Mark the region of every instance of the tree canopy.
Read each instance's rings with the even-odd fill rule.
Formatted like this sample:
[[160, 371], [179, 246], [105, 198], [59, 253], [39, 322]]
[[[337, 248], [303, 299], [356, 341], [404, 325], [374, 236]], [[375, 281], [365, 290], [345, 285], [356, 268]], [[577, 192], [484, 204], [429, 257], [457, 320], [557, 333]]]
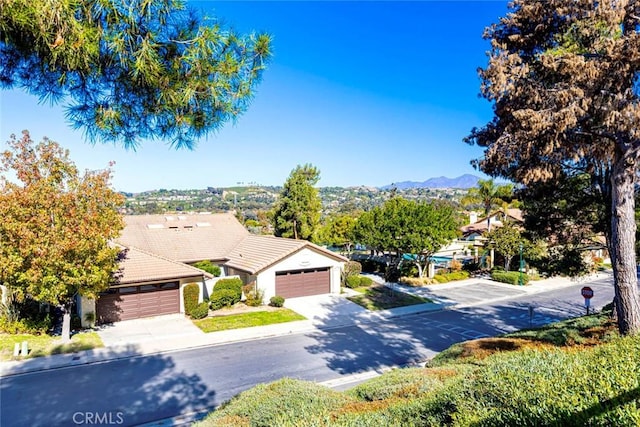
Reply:
[[134, 149], [142, 138], [169, 140], [173, 146], [191, 148], [197, 140], [236, 117], [246, 109], [271, 53], [271, 38], [266, 33], [242, 35], [224, 27], [217, 20], [205, 20], [182, 0], [90, 0], [84, 1], [2, 0], [0, 10], [0, 84], [2, 88], [21, 88], [43, 100], [55, 103], [65, 101], [67, 117], [73, 127], [83, 129], [89, 140], [94, 141], [121, 143]]
[[404, 254], [408, 254], [410, 259], [418, 268], [419, 276], [423, 277], [426, 272], [431, 256], [456, 237], [459, 231], [454, 209], [450, 204], [441, 202], [420, 202], [409, 200], [396, 196], [385, 202], [382, 206], [378, 206], [360, 215], [354, 228], [354, 238], [356, 242], [364, 244], [375, 250], [389, 254], [393, 257], [392, 268], [397, 267], [402, 260]]
[[640, 106], [637, 82], [640, 66], [639, 3], [634, 1], [598, 2], [589, 1], [551, 0], [546, 1], [516, 0], [510, 6], [509, 13], [485, 32], [485, 37], [492, 40], [488, 66], [479, 72], [482, 79], [482, 95], [493, 103], [494, 119], [482, 128], [473, 130], [467, 141], [485, 148], [484, 157], [475, 163], [491, 176], [501, 176], [532, 186], [539, 182], [555, 178], [569, 170], [580, 170], [590, 174], [601, 167], [607, 170], [611, 185], [610, 211], [612, 219], [607, 234], [614, 273], [616, 306], [621, 334], [640, 332], [640, 300], [638, 296], [635, 256], [634, 188], [636, 180], [638, 151], [640, 147]]
[[513, 184], [498, 184], [492, 179], [483, 180], [481, 179], [476, 187], [471, 187], [461, 201], [463, 205], [473, 205], [478, 204], [482, 206], [485, 216], [487, 216], [487, 225], [489, 232], [491, 229], [491, 222], [489, 216], [494, 208], [512, 200], [513, 196]]
[[320, 171], [311, 164], [305, 164], [292, 170], [284, 185], [279, 197], [275, 204], [272, 214], [275, 236], [307, 240], [313, 240], [320, 221], [321, 202], [316, 185], [320, 178]]
[[344, 213], [327, 216], [324, 220], [323, 223], [318, 230], [317, 237], [317, 242], [331, 246], [344, 247], [348, 252], [353, 242], [353, 229], [357, 220], [357, 215]]
[[[26, 130], [20, 139], [14, 136], [8, 141], [9, 149], [2, 153], [0, 185], [0, 283], [20, 298], [30, 298], [39, 302], [68, 306], [75, 295], [79, 294], [94, 298], [108, 287], [117, 268], [118, 248], [110, 246], [109, 240], [118, 236], [124, 224], [118, 210], [124, 198], [109, 187], [111, 170], [90, 171], [80, 174], [66, 151], [55, 142], [45, 139], [36, 146]], [[9, 176], [15, 176], [16, 181], [9, 180]]]

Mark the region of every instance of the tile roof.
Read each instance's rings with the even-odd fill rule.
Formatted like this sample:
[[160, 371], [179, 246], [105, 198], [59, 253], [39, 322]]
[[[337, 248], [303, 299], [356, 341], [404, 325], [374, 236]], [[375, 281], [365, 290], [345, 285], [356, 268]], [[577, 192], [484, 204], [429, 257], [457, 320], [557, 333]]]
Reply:
[[226, 260], [229, 252], [250, 234], [237, 220], [232, 214], [228, 213], [212, 214], [156, 215], [125, 216], [125, 228], [116, 242], [124, 246], [142, 248], [147, 251], [169, 259], [188, 263], [203, 260]]
[[[460, 228], [463, 233], [467, 235], [471, 234], [475, 232], [479, 233], [483, 233], [488, 230], [487, 220], [487, 216], [479, 219], [475, 222], [471, 224], [466, 225]], [[506, 215], [510, 220], [515, 222], [520, 223], [524, 222], [523, 217], [523, 212], [519, 209], [513, 208], [506, 210]], [[501, 227], [503, 222], [499, 220], [492, 220], [492, 226]], [[501, 211], [495, 211], [488, 216], [493, 217], [503, 212]]]
[[345, 262], [349, 260], [342, 256], [307, 241], [260, 235], [249, 235], [230, 252], [228, 256], [229, 260], [225, 265], [253, 274], [257, 273], [269, 267], [279, 261], [305, 248], [309, 249], [340, 261]]
[[[213, 214], [157, 215], [125, 216], [125, 228], [117, 241], [121, 246], [142, 249], [149, 255], [156, 254], [167, 261], [189, 263], [204, 260], [220, 261], [231, 267], [254, 274], [293, 254], [306, 247], [314, 251], [342, 262], [349, 261], [340, 255], [306, 241], [250, 234], [232, 214], [228, 213]], [[137, 273], [127, 271], [138, 267], [127, 267], [124, 275], [138, 275], [143, 276], [148, 273]]]
[[154, 281], [169, 280], [192, 277], [205, 277], [209, 278], [213, 277], [212, 275], [189, 265], [167, 259], [147, 252], [134, 247], [129, 247], [121, 249], [120, 270], [115, 275], [115, 281], [114, 285], [119, 285]]

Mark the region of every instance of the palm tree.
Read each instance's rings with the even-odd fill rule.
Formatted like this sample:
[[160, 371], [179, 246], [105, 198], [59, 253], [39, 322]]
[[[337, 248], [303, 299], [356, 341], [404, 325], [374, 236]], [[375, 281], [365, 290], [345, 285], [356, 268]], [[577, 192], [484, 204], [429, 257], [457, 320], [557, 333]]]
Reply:
[[481, 204], [483, 206], [485, 215], [487, 218], [487, 223], [488, 231], [491, 231], [490, 213], [495, 206], [503, 206], [504, 203], [513, 199], [513, 185], [509, 184], [499, 185], [495, 183], [493, 179], [481, 180], [478, 181], [477, 186], [469, 189], [467, 195], [464, 196], [461, 201], [463, 205]]

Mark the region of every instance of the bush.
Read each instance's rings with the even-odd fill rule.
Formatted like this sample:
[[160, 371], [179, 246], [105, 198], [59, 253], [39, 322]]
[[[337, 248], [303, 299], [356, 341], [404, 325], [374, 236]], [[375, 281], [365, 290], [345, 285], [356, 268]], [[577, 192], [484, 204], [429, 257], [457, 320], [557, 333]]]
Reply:
[[246, 305], [254, 307], [261, 306], [263, 303], [264, 292], [258, 288], [254, 283], [247, 285], [242, 288], [244, 294], [246, 298], [245, 303]]
[[470, 276], [469, 272], [464, 270], [459, 270], [461, 271], [456, 271], [448, 273], [443, 273], [435, 275], [433, 279], [438, 283], [446, 283], [451, 281], [462, 280], [469, 278]]
[[209, 304], [205, 302], [203, 302], [199, 304], [191, 311], [190, 317], [193, 319], [202, 319], [208, 316], [209, 308]]
[[198, 305], [200, 289], [198, 283], [191, 283], [186, 285], [183, 289], [183, 295], [185, 311], [186, 315], [190, 315], [192, 310]]
[[462, 264], [459, 260], [453, 259], [452, 259], [449, 265], [449, 267], [451, 270], [452, 271], [458, 271], [462, 270]]
[[285, 301], [284, 297], [276, 295], [276, 296], [271, 297], [269, 305], [273, 307], [283, 307]]
[[[493, 270], [491, 273], [491, 278], [496, 281], [510, 284], [515, 285], [519, 285], [520, 276], [520, 272], [514, 271], [509, 271]], [[523, 284], [527, 285], [530, 279], [527, 274], [522, 274], [523, 280]]]
[[211, 296], [210, 295], [209, 303], [212, 310], [217, 310], [223, 307], [229, 307], [235, 304], [240, 301], [240, 296], [238, 296], [235, 290], [229, 289], [221, 289], [219, 290], [214, 290]]
[[402, 277], [399, 279], [399, 283], [404, 284], [410, 286], [421, 286], [428, 285], [433, 283], [433, 280], [429, 278], [425, 277], [419, 278], [421, 277]]
[[24, 318], [13, 321], [4, 316], [0, 316], [0, 331], [9, 334], [26, 334], [39, 335], [47, 333], [52, 328], [52, 321], [50, 316], [47, 314], [44, 318], [38, 319], [32, 319]]
[[193, 266], [197, 268], [207, 272], [211, 274], [215, 277], [219, 277], [221, 274], [221, 268], [217, 265], [213, 264], [212, 262], [208, 260], [204, 260], [193, 264]]
[[386, 263], [382, 262], [371, 259], [365, 259], [360, 262], [361, 264], [362, 272], [373, 273], [379, 273], [384, 274], [386, 270]]
[[350, 276], [346, 278], [346, 282], [345, 284], [347, 287], [352, 289], [355, 288], [367, 286], [371, 286], [373, 284], [373, 280], [369, 277], [363, 276], [357, 275], [359, 276]]
[[239, 301], [242, 296], [242, 291], [243, 283], [240, 278], [225, 278], [217, 281], [214, 285], [213, 291], [214, 293], [219, 290], [223, 290], [225, 289], [234, 291], [237, 295]]
[[347, 277], [360, 275], [362, 271], [362, 266], [359, 262], [355, 261], [349, 261], [344, 264], [343, 274], [345, 278]]

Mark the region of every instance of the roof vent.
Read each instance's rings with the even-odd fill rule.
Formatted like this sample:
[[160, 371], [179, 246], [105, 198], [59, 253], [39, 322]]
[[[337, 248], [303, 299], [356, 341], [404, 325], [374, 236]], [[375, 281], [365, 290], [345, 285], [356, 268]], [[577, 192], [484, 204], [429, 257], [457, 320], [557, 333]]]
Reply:
[[173, 221], [176, 219], [172, 216], [167, 216], [165, 217], [166, 221]]
[[196, 225], [198, 227], [209, 227], [212, 225], [208, 222], [197, 222]]

